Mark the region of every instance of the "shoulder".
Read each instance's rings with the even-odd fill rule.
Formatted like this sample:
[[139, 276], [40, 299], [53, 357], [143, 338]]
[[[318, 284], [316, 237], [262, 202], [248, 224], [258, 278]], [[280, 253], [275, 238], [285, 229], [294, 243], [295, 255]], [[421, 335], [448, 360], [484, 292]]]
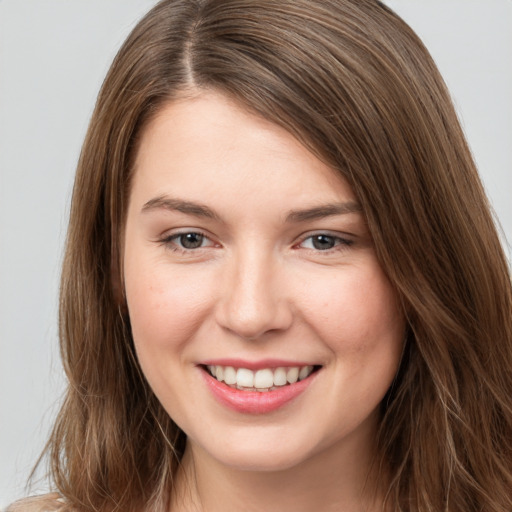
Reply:
[[68, 510], [65, 506], [64, 502], [60, 499], [59, 494], [54, 493], [44, 495], [21, 499], [8, 506], [4, 512], [68, 512]]

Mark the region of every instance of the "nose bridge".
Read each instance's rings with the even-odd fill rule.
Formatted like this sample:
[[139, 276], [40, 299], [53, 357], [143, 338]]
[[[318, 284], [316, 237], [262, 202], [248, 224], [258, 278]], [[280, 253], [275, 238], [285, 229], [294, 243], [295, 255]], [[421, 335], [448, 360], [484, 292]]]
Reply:
[[219, 323], [225, 328], [246, 339], [256, 339], [267, 332], [286, 329], [291, 321], [291, 312], [285, 298], [285, 294], [280, 278], [279, 266], [272, 254], [272, 250], [264, 250], [251, 244], [233, 254], [228, 269], [223, 291], [223, 295], [219, 309]]

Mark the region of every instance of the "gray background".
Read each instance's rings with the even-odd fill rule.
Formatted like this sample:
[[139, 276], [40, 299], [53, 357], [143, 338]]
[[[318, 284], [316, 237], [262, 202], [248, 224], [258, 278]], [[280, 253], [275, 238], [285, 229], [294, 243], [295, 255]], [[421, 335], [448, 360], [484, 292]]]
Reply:
[[[154, 4], [155, 0], [0, 0], [0, 462], [0, 508], [26, 492], [24, 485], [32, 465], [42, 448], [63, 388], [63, 377], [58, 355], [56, 331], [58, 279], [73, 175], [81, 144], [100, 84], [117, 49], [138, 18]], [[512, 0], [388, 0], [388, 4], [404, 17], [424, 40], [437, 62], [452, 93], [489, 195], [509, 241], [512, 235]]]

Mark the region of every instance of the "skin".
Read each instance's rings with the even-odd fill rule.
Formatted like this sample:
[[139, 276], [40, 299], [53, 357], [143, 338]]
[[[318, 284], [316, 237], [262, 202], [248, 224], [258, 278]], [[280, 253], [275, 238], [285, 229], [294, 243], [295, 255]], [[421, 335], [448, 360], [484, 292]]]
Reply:
[[[350, 186], [283, 129], [252, 114], [220, 94], [199, 92], [166, 105], [145, 129], [138, 150], [124, 237], [124, 283], [136, 351], [146, 378], [166, 410], [187, 435], [187, 446], [173, 504], [173, 510], [246, 511], [374, 510], [376, 495], [365, 486], [375, 449], [378, 408], [398, 369], [405, 329], [395, 293], [378, 262], [365, 221]], [[273, 358], [322, 366], [304, 392], [278, 410], [262, 415], [235, 412], [219, 402], [206, 386], [201, 365], [205, 360], [225, 357], [256, 361]], [[183, 248], [183, 233], [201, 233], [203, 237], [199, 248]], [[301, 215], [296, 212], [341, 203], [341, 211]], [[312, 236], [324, 234], [322, 247], [314, 244]], [[202, 205], [203, 209], [183, 207], [184, 202]], [[204, 206], [214, 216], [205, 216]]]

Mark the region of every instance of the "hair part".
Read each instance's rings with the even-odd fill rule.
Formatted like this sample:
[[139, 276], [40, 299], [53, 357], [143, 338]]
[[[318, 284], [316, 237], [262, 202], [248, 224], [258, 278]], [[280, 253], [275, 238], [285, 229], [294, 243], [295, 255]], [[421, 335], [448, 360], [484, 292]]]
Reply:
[[379, 435], [380, 467], [390, 475], [387, 499], [396, 511], [503, 512], [512, 510], [512, 296], [509, 270], [496, 231], [485, 194], [444, 83], [426, 49], [409, 27], [384, 5], [374, 0], [163, 0], [139, 22], [117, 55], [101, 89], [78, 164], [61, 285], [60, 318], [61, 350], [69, 387], [48, 446], [53, 481], [71, 509], [103, 511], [165, 510], [185, 445], [185, 436], [160, 405], [143, 376], [135, 355], [123, 294], [122, 277], [123, 231], [137, 146], [145, 126], [170, 101], [205, 90], [215, 90], [239, 102], [244, 107], [285, 128], [349, 182], [362, 206], [380, 263], [398, 293], [408, 324], [408, 339], [399, 374], [382, 405], [382, 421]]

